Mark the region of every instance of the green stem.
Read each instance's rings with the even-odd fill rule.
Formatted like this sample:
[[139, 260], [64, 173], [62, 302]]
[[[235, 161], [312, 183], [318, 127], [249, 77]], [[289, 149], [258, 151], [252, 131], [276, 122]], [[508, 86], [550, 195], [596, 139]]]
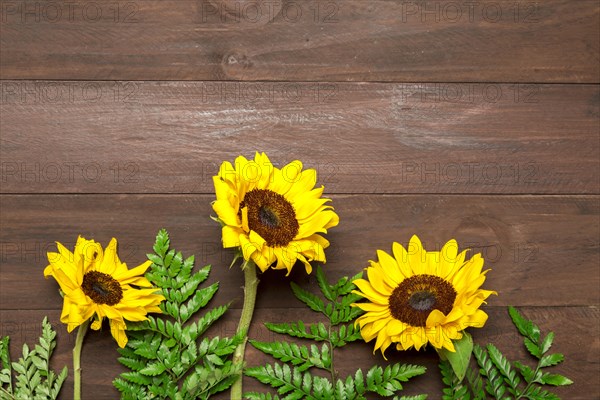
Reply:
[[332, 385], [336, 386], [336, 377], [334, 363], [334, 348], [333, 344], [331, 340], [332, 334], [332, 330], [331, 321], [330, 319], [330, 324], [328, 330], [328, 338], [329, 348], [331, 360], [330, 370], [329, 370], [331, 374], [331, 381]]
[[245, 349], [250, 325], [254, 311], [258, 284], [259, 282], [256, 271], [256, 266], [252, 260], [246, 260], [242, 265], [245, 280], [244, 293], [244, 301], [241, 315], [237, 329], [237, 333], [244, 335], [244, 339], [237, 347], [234, 353], [233, 360], [233, 368], [240, 367], [239, 377], [232, 386], [231, 391], [231, 400], [242, 400], [242, 376], [241, 367], [243, 367]]
[[89, 326], [91, 319], [88, 319], [79, 326], [76, 338], [75, 345], [73, 349], [73, 360], [74, 382], [74, 392], [73, 396], [74, 400], [81, 400], [81, 362], [80, 364], [81, 356], [81, 352], [83, 341]]

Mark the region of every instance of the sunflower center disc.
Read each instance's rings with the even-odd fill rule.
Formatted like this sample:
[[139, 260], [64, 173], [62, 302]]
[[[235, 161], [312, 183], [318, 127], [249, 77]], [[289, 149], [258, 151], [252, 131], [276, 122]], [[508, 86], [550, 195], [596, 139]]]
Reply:
[[272, 228], [276, 228], [278, 227], [280, 223], [279, 219], [275, 213], [271, 210], [265, 207], [261, 207], [259, 210], [259, 218], [261, 223], [265, 226]]
[[427, 311], [432, 309], [435, 304], [436, 300], [434, 294], [426, 291], [421, 291], [413, 293], [410, 297], [409, 302], [410, 306], [414, 309], [418, 311]]
[[240, 205], [240, 210], [247, 206], [248, 214], [248, 225], [250, 229], [256, 232], [265, 240], [267, 245], [271, 247], [276, 247], [285, 246], [291, 242], [299, 231], [299, 225], [293, 207], [283, 196], [270, 190], [260, 189], [255, 189], [246, 193], [244, 198]]
[[123, 296], [121, 285], [114, 278], [107, 274], [96, 271], [90, 271], [84, 275], [82, 285], [83, 292], [93, 300], [97, 304], [106, 304], [110, 306], [117, 305]]
[[389, 306], [392, 316], [397, 319], [412, 326], [421, 327], [425, 327], [428, 316], [435, 309], [440, 311], [446, 316], [452, 309], [457, 293], [451, 283], [438, 276], [425, 274], [413, 276], [402, 281], [394, 290], [389, 299]]

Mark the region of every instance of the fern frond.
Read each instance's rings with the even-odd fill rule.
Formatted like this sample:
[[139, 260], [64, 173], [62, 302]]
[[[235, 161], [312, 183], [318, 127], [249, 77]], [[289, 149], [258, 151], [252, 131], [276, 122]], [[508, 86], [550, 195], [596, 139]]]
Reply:
[[208, 305], [218, 290], [218, 282], [202, 287], [209, 275], [211, 266], [206, 266], [194, 272], [194, 256], [184, 258], [182, 253], [170, 248], [170, 241], [167, 231], [161, 230], [157, 235], [153, 253], [147, 256], [153, 263], [145, 277], [163, 292], [166, 300], [159, 306], [164, 314], [152, 315], [145, 321], [128, 324], [130, 339], [126, 347], [120, 350], [119, 362], [129, 369], [112, 382], [124, 398], [139, 399], [145, 398], [165, 399], [170, 398], [183, 400], [205, 398], [230, 387], [240, 373], [238, 367], [234, 368], [230, 360], [235, 349], [242, 339], [239, 335], [232, 338], [202, 338], [205, 331], [227, 311], [229, 305], [212, 308], [191, 323], [192, 318]]
[[22, 356], [17, 362], [10, 362], [9, 345], [9, 337], [3, 337], [0, 341], [0, 399], [24, 399], [29, 398], [38, 400], [57, 399], [67, 375], [67, 370], [65, 366], [58, 374], [50, 368], [50, 360], [56, 345], [56, 333], [45, 316], [42, 322], [42, 333], [33, 349], [26, 344], [23, 345]]
[[[361, 369], [344, 379], [339, 379], [334, 364], [334, 354], [335, 350], [361, 338], [360, 330], [352, 322], [364, 312], [359, 308], [351, 305], [362, 298], [352, 293], [356, 288], [353, 281], [361, 277], [362, 273], [350, 278], [344, 277], [333, 284], [328, 282], [322, 270], [319, 266], [316, 272], [316, 278], [322, 297], [307, 290], [294, 283], [290, 284], [292, 293], [312, 311], [325, 315], [329, 321], [307, 324], [301, 321], [288, 323], [266, 323], [265, 325], [270, 331], [290, 337], [310, 340], [321, 344], [298, 344], [288, 340], [271, 342], [249, 341], [254, 347], [280, 361], [258, 367], [248, 368], [244, 373], [274, 388], [283, 399], [354, 400], [364, 400], [369, 392], [388, 397], [392, 396], [404, 388], [402, 383], [425, 372], [425, 367], [410, 365], [395, 364], [385, 367], [374, 366], [364, 375]], [[253, 392], [244, 394], [249, 399], [272, 399], [271, 395]], [[327, 376], [312, 374], [316, 370], [327, 371]], [[416, 396], [415, 399], [423, 399], [427, 396]]]

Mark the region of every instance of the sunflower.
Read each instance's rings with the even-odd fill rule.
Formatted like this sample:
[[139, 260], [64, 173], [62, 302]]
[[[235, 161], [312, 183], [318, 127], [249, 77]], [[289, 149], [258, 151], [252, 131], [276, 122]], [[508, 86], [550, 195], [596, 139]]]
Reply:
[[130, 270], [120, 260], [117, 254], [117, 241], [113, 238], [104, 251], [99, 243], [79, 236], [73, 254], [61, 244], [57, 242], [58, 253], [48, 252], [49, 265], [44, 270], [45, 277], [53, 276], [59, 284], [64, 296], [64, 300], [61, 321], [67, 325], [67, 331], [72, 331], [90, 318], [94, 317], [91, 327], [96, 330], [100, 329], [104, 317], [109, 318], [111, 333], [121, 348], [125, 346], [127, 341], [125, 320], [140, 321], [147, 319], [146, 314], [150, 312], [160, 313], [159, 304], [164, 299], [143, 275], [150, 265], [150, 261]]
[[374, 353], [378, 348], [383, 353], [394, 342], [398, 350], [406, 350], [414, 346], [418, 350], [429, 342], [439, 351], [444, 348], [452, 352], [456, 351], [452, 341], [461, 339], [463, 330], [468, 327], [483, 327], [488, 317], [486, 313], [479, 308], [491, 294], [497, 292], [479, 289], [485, 280], [486, 271], [482, 271], [484, 260], [478, 253], [469, 260], [465, 261], [466, 250], [457, 255], [458, 246], [456, 240], [451, 240], [443, 246], [440, 252], [426, 252], [417, 236], [413, 236], [410, 241], [408, 251], [398, 243], [393, 243], [393, 257], [384, 251], [378, 250], [378, 262], [370, 261], [370, 266], [366, 269], [368, 280], [360, 279], [353, 281], [360, 290], [354, 292], [369, 300], [369, 302], [354, 304], [366, 312], [355, 321], [360, 327], [362, 337], [368, 342], [376, 338]]
[[280, 169], [273, 166], [265, 154], [256, 153], [254, 160], [248, 160], [242, 156], [236, 157], [235, 167], [229, 162], [222, 163], [218, 175], [213, 177], [216, 199], [212, 205], [222, 225], [222, 241], [225, 248], [239, 247], [245, 260], [252, 260], [264, 273], [271, 265], [275, 269], [286, 269], [289, 273], [298, 259], [303, 263], [308, 274], [312, 271], [311, 261], [326, 262], [324, 250], [330, 243], [320, 234], [339, 224], [339, 218], [331, 206], [326, 205], [329, 199], [321, 198], [323, 187], [315, 188], [317, 172], [313, 169], [302, 170], [303, 166], [301, 162], [296, 160]]

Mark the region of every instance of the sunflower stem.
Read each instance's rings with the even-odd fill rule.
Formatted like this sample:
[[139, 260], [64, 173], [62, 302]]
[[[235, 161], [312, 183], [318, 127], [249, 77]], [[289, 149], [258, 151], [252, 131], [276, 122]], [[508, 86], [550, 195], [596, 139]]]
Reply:
[[73, 400], [81, 400], [81, 352], [83, 341], [88, 329], [91, 319], [88, 319], [80, 325], [78, 329], [74, 348], [73, 349], [73, 360], [74, 382], [74, 389]]
[[[245, 349], [248, 338], [248, 333], [254, 310], [259, 280], [257, 277], [256, 266], [252, 260], [245, 260], [242, 266], [244, 273], [245, 282], [244, 291], [244, 301], [241, 315], [236, 332], [244, 336], [243, 340], [237, 347], [234, 353], [233, 360], [233, 368], [243, 366]], [[231, 400], [242, 400], [242, 378], [243, 374], [240, 368], [239, 377], [232, 386], [231, 391]]]

